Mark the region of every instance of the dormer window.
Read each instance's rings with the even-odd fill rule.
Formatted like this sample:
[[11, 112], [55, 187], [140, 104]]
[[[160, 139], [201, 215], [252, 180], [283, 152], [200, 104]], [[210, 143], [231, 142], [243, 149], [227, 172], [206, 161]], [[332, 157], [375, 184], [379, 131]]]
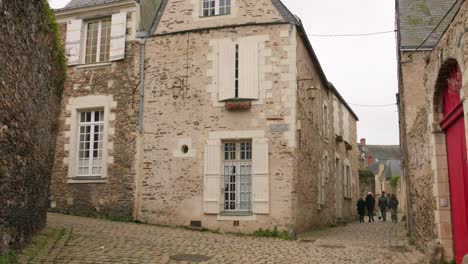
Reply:
[[227, 15], [231, 13], [231, 0], [202, 0], [203, 2], [203, 7], [202, 5], [203, 11], [203, 15], [204, 17], [221, 15]]

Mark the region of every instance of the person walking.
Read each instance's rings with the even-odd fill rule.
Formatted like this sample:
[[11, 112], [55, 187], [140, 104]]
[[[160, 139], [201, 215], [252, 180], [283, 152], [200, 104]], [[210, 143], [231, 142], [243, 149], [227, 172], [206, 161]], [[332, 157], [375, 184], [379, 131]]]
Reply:
[[386, 196], [384, 191], [382, 191], [382, 194], [380, 198], [379, 199], [378, 203], [383, 220], [384, 221], [386, 221], [386, 212], [389, 204], [388, 202], [388, 198]]
[[392, 223], [396, 223], [398, 222], [397, 211], [399, 203], [399, 202], [396, 197], [395, 194], [392, 194], [390, 199], [389, 202], [389, 208], [391, 212], [391, 217]]
[[360, 197], [357, 203], [357, 209], [359, 216], [360, 223], [364, 223], [365, 222], [364, 220], [366, 204], [363, 198], [361, 197]]
[[375, 221], [373, 216], [374, 212], [375, 204], [375, 199], [370, 191], [366, 197], [365, 202], [368, 211], [369, 221], [370, 223], [371, 221], [373, 222]]

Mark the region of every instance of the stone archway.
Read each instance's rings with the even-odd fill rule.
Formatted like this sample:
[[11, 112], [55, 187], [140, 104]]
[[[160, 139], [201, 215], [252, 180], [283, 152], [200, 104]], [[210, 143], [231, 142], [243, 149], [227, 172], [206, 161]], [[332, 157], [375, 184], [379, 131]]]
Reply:
[[448, 59], [442, 66], [439, 72], [434, 93], [433, 110], [433, 127], [437, 127], [433, 134], [433, 142], [435, 157], [433, 157], [435, 172], [434, 189], [437, 203], [436, 218], [439, 239], [444, 249], [444, 253], [448, 259], [454, 254], [458, 264], [461, 263], [464, 254], [468, 253], [468, 247], [464, 241], [468, 240], [468, 205], [468, 174], [467, 157], [463, 103], [460, 97], [460, 91], [462, 87], [462, 80], [460, 68], [455, 59]]

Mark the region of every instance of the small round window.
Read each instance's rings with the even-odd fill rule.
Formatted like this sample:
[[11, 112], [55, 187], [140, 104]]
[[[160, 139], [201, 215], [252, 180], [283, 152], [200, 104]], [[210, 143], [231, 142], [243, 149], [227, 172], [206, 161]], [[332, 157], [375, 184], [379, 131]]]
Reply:
[[189, 150], [189, 147], [187, 145], [183, 145], [181, 148], [182, 153], [187, 154]]

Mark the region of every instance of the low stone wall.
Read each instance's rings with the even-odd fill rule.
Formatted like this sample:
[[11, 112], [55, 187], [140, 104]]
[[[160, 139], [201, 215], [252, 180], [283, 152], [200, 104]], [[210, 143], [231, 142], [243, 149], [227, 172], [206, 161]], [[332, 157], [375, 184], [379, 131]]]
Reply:
[[59, 107], [64, 75], [63, 62], [63, 54], [55, 34], [56, 27], [53, 21], [53, 16], [45, 0], [41, 1], [17, 0], [19, 1], [0, 1], [0, 56], [2, 63], [0, 74], [0, 254], [11, 248], [17, 248], [29, 240], [32, 234], [45, 225], [56, 132], [55, 124]]

